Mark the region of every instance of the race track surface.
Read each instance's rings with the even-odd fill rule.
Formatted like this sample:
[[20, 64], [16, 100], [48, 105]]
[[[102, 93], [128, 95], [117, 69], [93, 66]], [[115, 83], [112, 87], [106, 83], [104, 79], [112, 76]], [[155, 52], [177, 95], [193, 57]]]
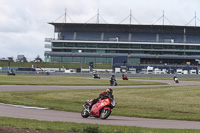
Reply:
[[[140, 118], [129, 117], [113, 116], [111, 115], [107, 120], [103, 120], [95, 118], [82, 118], [80, 114], [80, 113], [67, 112], [61, 111], [56, 111], [44, 109], [36, 108], [26, 108], [18, 106], [14, 106], [5, 104], [0, 104], [0, 116], [19, 118], [36, 119], [36, 120], [53, 121], [71, 122], [82, 123], [100, 124], [111, 125], [119, 125], [136, 126], [140, 127], [159, 128], [163, 128], [184, 129], [200, 129], [200, 122], [189, 121], [169, 120], [154, 119]], [[23, 85], [0, 85], [0, 92], [13, 91], [31, 91], [52, 90], [61, 90], [82, 89], [101, 89], [110, 87], [111, 86], [39, 86], [33, 85], [35, 86]], [[171, 86], [184, 85], [200, 85], [200, 82], [192, 81], [182, 81], [178, 84], [175, 84], [173, 81], [169, 80], [163, 80], [159, 81], [157, 79], [156, 82], [164, 82]], [[123, 86], [111, 87], [113, 88], [135, 87], [145, 87], [164, 86], [168, 86], [166, 85], [145, 85], [143, 86]], [[139, 81], [154, 81], [156, 80], [144, 80], [136, 79]]]

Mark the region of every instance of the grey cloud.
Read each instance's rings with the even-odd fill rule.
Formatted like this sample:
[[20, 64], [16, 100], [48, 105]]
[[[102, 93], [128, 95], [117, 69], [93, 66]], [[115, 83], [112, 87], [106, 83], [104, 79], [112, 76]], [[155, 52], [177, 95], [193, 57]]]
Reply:
[[[173, 24], [178, 25], [184, 25], [190, 21], [194, 16], [195, 10], [199, 19], [200, 17], [200, 8], [199, 10], [200, 0], [175, 0], [171, 1], [167, 0], [150, 0], [152, 1], [144, 0], [78, 0], [16, 0], [0, 0], [0, 46], [4, 49], [0, 49], [0, 57], [17, 56], [17, 52], [22, 53], [29, 54], [29, 58], [33, 58], [39, 55], [43, 58], [44, 52], [44, 38], [53, 37], [53, 26], [48, 24], [47, 22], [52, 22], [64, 13], [65, 8], [67, 9], [67, 13], [73, 21], [77, 23], [80, 22], [84, 23], [93, 17], [97, 14], [97, 10], [99, 9], [100, 15], [105, 19], [107, 23], [119, 23], [126, 17], [130, 14], [130, 9], [132, 9], [132, 15], [142, 24], [153, 24], [158, 18], [162, 16], [163, 9], [165, 11], [165, 15]], [[197, 25], [200, 26], [200, 23], [197, 19]], [[156, 24], [161, 24], [163, 20], [159, 20], [161, 21]], [[64, 17], [59, 21], [63, 22]], [[125, 23], [130, 23], [127, 19]], [[137, 24], [133, 19], [133, 24]], [[67, 22], [71, 22], [68, 18]], [[95, 23], [95, 19], [91, 21]], [[193, 21], [190, 25], [194, 25]], [[166, 24], [168, 23], [166, 19]]]

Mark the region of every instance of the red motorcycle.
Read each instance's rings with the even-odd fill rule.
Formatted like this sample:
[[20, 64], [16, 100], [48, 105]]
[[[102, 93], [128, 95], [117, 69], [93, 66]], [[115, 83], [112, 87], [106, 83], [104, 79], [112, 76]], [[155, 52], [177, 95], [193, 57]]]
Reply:
[[123, 74], [122, 77], [123, 80], [128, 80], [128, 77], [127, 76]]
[[129, 77], [125, 76], [121, 79], [126, 80], [128, 80], [128, 78]]
[[100, 99], [97, 103], [93, 105], [91, 111], [88, 110], [89, 106], [92, 102], [94, 100], [90, 100], [92, 99], [86, 101], [85, 103], [87, 104], [83, 105], [83, 109], [81, 113], [81, 116], [84, 118], [88, 118], [90, 115], [90, 117], [94, 117], [103, 119], [107, 119], [110, 115], [112, 111], [113, 108], [115, 107], [116, 103], [114, 99], [110, 98], [106, 98], [104, 99]]

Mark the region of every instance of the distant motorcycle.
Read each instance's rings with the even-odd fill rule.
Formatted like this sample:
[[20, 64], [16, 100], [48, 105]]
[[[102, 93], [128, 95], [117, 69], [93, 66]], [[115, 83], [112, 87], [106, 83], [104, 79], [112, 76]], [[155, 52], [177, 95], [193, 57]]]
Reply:
[[90, 106], [93, 100], [89, 99], [91, 100], [87, 100], [83, 106], [83, 111], [82, 109], [81, 116], [84, 118], [88, 118], [90, 115], [90, 117], [94, 117], [103, 119], [107, 119], [110, 115], [112, 111], [112, 110], [115, 106], [116, 104], [115, 100], [109, 97], [108, 97], [104, 99], [99, 99], [99, 100], [96, 104], [95, 103], [92, 107], [91, 111], [88, 110], [89, 106], [89, 104]]
[[93, 77], [95, 79], [100, 79], [100, 75], [98, 74], [94, 74]]
[[175, 83], [179, 83], [178, 78], [178, 76], [177, 78], [175, 74], [173, 78], [173, 79]]
[[179, 83], [177, 76], [174, 80], [176, 82], [174, 83]]
[[111, 79], [110, 81], [110, 85], [113, 86], [117, 86], [117, 82], [116, 79]]
[[15, 76], [15, 75], [14, 71], [8, 71], [7, 74], [8, 76], [13, 75], [11, 76]]
[[128, 77], [126, 75], [122, 75], [122, 79], [124, 80], [128, 80]]

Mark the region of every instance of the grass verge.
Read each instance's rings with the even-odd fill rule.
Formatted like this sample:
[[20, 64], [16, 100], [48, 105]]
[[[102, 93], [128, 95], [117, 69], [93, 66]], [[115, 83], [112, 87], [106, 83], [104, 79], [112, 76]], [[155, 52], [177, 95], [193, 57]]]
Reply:
[[[42, 76], [19, 75], [15, 76], [0, 76], [0, 85], [66, 85], [71, 86], [69, 85], [80, 86], [107, 86], [111, 83], [109, 83], [109, 78], [95, 79], [93, 79], [91, 75], [91, 77], [78, 77], [60, 76]], [[132, 85], [163, 85], [167, 83], [151, 82], [138, 81], [130, 80], [117, 80], [119, 86]]]
[[[200, 121], [200, 102], [199, 104], [200, 98], [200, 86], [177, 86], [175, 87], [165, 87], [143, 88], [114, 88], [114, 94], [117, 102], [117, 106], [113, 109], [112, 115], [124, 116], [139, 117], [149, 118], [168, 119], [187, 120]], [[36, 91], [30, 92], [4, 92], [0, 93], [0, 102], [14, 104], [32, 106], [36, 106], [43, 107], [55, 110], [69, 111], [74, 112], [79, 112], [82, 110], [82, 106], [85, 100], [90, 99], [96, 98], [100, 92], [106, 90], [104, 89], [95, 90], [79, 90], [57, 91], [42, 91], [34, 92]]]
[[0, 117], [0, 125], [2, 126], [9, 127], [13, 127], [21, 129], [30, 129], [43, 130], [60, 131], [77, 132], [100, 133], [162, 133], [199, 133], [199, 130], [183, 129], [156, 129], [139, 127], [129, 126], [116, 126], [106, 125], [86, 124], [81, 124], [69, 122], [57, 122], [41, 121], [35, 120], [21, 119], [4, 117]]

